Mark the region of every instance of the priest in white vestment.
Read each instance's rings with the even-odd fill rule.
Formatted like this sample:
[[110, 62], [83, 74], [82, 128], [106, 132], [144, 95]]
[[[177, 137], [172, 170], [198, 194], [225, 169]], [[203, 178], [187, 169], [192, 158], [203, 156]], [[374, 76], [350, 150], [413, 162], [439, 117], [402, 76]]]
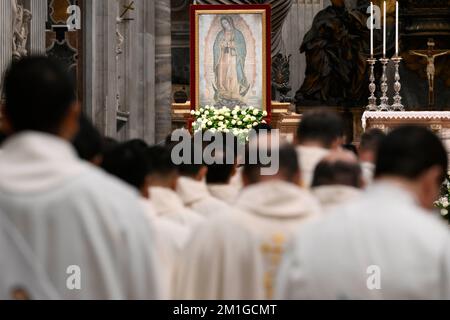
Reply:
[[[198, 151], [197, 150], [193, 138], [189, 163], [185, 162], [179, 166], [180, 177], [177, 182], [177, 186], [176, 190], [184, 205], [200, 214], [204, 217], [210, 217], [219, 214], [229, 214], [232, 208], [227, 203], [212, 196], [209, 191], [206, 182], [206, 178], [208, 167], [202, 163], [198, 165], [195, 161], [195, 151], [199, 152], [203, 152], [202, 148]], [[200, 155], [203, 161], [203, 153]]]
[[38, 300], [57, 299], [58, 295], [50, 283], [46, 274], [28, 246], [26, 242], [17, 231], [14, 225], [12, 225], [4, 214], [0, 212], [0, 300]]
[[233, 205], [235, 202], [240, 190], [240, 188], [231, 182], [233, 177], [237, 174], [237, 158], [235, 154], [234, 159], [235, 163], [227, 163], [227, 156], [226, 151], [233, 152], [233, 148], [229, 147], [230, 148], [222, 148], [222, 150], [216, 150], [215, 155], [217, 159], [222, 158], [222, 162], [213, 164], [208, 166], [208, 170], [206, 178], [207, 185], [209, 191], [212, 196], [229, 204]]
[[343, 150], [339, 150], [331, 153], [318, 164], [315, 170], [312, 185], [312, 193], [320, 203], [324, 213], [329, 213], [334, 208], [340, 205], [354, 201], [361, 195], [364, 185], [361, 167], [356, 157], [353, 153]]
[[5, 104], [2, 111], [2, 127], [11, 137], [3, 144], [3, 152], [0, 158], [0, 207], [25, 240], [35, 257], [36, 263], [42, 266], [59, 297], [66, 299], [157, 299], [161, 297], [158, 264], [155, 254], [154, 233], [140, 205], [138, 195], [127, 186], [87, 163], [80, 161], [69, 141], [77, 131], [80, 108], [76, 103], [71, 79], [63, 67], [45, 57], [23, 58], [6, 72], [4, 83]]
[[155, 245], [157, 249], [157, 256], [161, 266], [160, 278], [162, 282], [162, 298], [167, 299], [171, 299], [173, 295], [173, 288], [172, 283], [174, 266], [175, 268], [176, 259], [183, 249], [190, 233], [191, 229], [178, 223], [161, 216], [158, 216], [152, 202], [151, 203], [149, 193], [153, 170], [152, 166], [156, 164], [151, 158], [153, 154], [146, 143], [140, 140], [131, 140], [118, 145], [105, 153], [102, 166], [107, 172], [118, 177], [141, 193], [141, 197], [140, 201], [150, 223], [154, 226], [155, 238]]
[[186, 299], [264, 299], [272, 297], [274, 280], [283, 251], [291, 236], [301, 224], [320, 215], [320, 206], [311, 194], [298, 186], [300, 179], [297, 156], [293, 147], [285, 146], [272, 152], [279, 152], [279, 169], [276, 174], [268, 176], [261, 175], [262, 164], [246, 164], [243, 173], [245, 187], [237, 200], [233, 214], [213, 220], [201, 226], [191, 239], [182, 257], [177, 274], [177, 298]]
[[375, 182], [360, 199], [348, 205], [341, 207], [321, 220], [303, 226], [291, 244], [283, 260], [278, 279], [277, 298], [282, 299], [450, 299], [450, 236], [448, 227], [437, 214], [431, 211], [434, 201], [439, 195], [440, 185], [447, 169], [447, 154], [441, 142], [432, 132], [420, 127], [404, 127], [393, 131], [380, 145]]
[[297, 147], [298, 157], [302, 175], [303, 186], [310, 188], [314, 172], [317, 165], [322, 159], [328, 155], [331, 150], [336, 150], [340, 148], [343, 142], [343, 122], [339, 115], [329, 111], [315, 111], [304, 114], [298, 129], [296, 140], [298, 145]]
[[149, 191], [151, 200], [157, 216], [165, 218], [187, 227], [191, 229], [204, 221], [204, 217], [198, 213], [186, 207], [176, 191], [177, 184], [179, 177], [178, 169], [173, 163], [171, 159], [171, 151], [169, 147], [165, 146], [151, 146], [150, 153], [151, 170], [149, 180], [150, 189]]

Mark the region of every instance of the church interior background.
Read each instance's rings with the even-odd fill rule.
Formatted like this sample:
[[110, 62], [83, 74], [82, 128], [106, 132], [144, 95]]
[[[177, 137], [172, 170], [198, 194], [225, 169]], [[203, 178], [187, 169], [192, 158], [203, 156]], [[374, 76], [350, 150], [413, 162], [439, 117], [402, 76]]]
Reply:
[[[140, 137], [150, 143], [161, 142], [173, 128], [185, 125], [189, 117], [189, 107], [183, 107], [190, 97], [190, 31], [189, 8], [193, 1], [179, 0], [1, 0], [0, 5], [0, 74], [13, 59], [28, 54], [46, 54], [62, 61], [76, 78], [78, 98], [85, 112], [105, 135], [122, 140]], [[255, 4], [268, 3], [272, 5], [271, 33], [273, 125], [288, 133], [297, 125], [303, 112], [315, 108], [324, 107], [339, 111], [347, 121], [347, 135], [349, 142], [357, 143], [365, 124], [385, 129], [389, 124], [363, 117], [369, 94], [369, 69], [366, 61], [369, 57], [369, 28], [361, 27], [367, 20], [370, 1], [286, 0], [199, 0], [196, 4]], [[432, 38], [435, 52], [450, 50], [450, 0], [406, 0], [400, 2], [400, 55], [403, 59], [400, 65], [402, 103], [408, 112], [444, 111], [439, 115], [413, 118], [414, 121], [427, 121], [435, 131], [445, 131], [449, 119], [445, 112], [450, 110], [450, 53], [435, 58], [434, 101], [430, 101], [428, 92], [427, 59], [412, 52], [427, 49]], [[387, 56], [393, 56], [395, 48], [395, 1], [387, 1]], [[70, 16], [66, 9], [73, 4], [80, 8], [81, 22], [80, 29], [68, 30], [67, 21]], [[382, 52], [382, 29], [375, 29], [375, 55], [378, 59]], [[394, 92], [394, 65], [390, 61], [387, 67], [389, 96]], [[351, 39], [346, 46], [336, 42], [338, 35]], [[332, 36], [324, 35], [321, 31], [324, 25], [335, 31]], [[377, 64], [374, 69], [377, 82], [381, 75], [381, 65]], [[15, 36], [22, 30], [27, 30], [25, 40]], [[16, 6], [23, 7], [19, 22], [16, 10]], [[373, 0], [375, 5], [382, 7], [382, 1]], [[328, 52], [333, 52], [334, 60], [329, 60]], [[376, 96], [380, 95], [378, 82]], [[396, 116], [394, 123], [402, 120]]]

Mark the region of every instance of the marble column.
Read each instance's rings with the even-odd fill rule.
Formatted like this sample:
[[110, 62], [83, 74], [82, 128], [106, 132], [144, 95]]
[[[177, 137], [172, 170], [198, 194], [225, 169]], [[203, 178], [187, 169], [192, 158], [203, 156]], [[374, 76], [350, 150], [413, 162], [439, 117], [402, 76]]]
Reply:
[[117, 88], [118, 74], [116, 57], [117, 37], [115, 32], [116, 28], [116, 20], [118, 13], [118, 3], [115, 1], [111, 1], [100, 1], [104, 3], [103, 38], [103, 50], [102, 54], [103, 66], [103, 83], [105, 95], [105, 104], [106, 108], [105, 113], [105, 135], [112, 137], [117, 137], [117, 111], [116, 107], [117, 103]]
[[23, 2], [26, 8], [31, 11], [32, 15], [32, 19], [30, 25], [30, 31], [28, 39], [28, 44], [27, 46], [29, 54], [45, 54], [45, 49], [46, 43], [45, 44], [46, 29], [45, 31], [47, 16], [47, 0], [27, 0]]
[[172, 100], [171, 93], [171, 21], [171, 5], [170, 0], [155, 0], [155, 15], [156, 19], [155, 30], [156, 37], [155, 41], [156, 49], [155, 47], [156, 60], [155, 71], [156, 111], [156, 117], [155, 121], [156, 131], [156, 141], [158, 142], [164, 140], [171, 130], [171, 104]]
[[139, 36], [138, 41], [142, 47], [138, 54], [138, 70], [140, 70], [138, 80], [138, 92], [140, 108], [139, 113], [142, 138], [149, 143], [152, 144], [156, 142], [155, 135], [156, 131], [155, 116], [155, 104], [156, 100], [155, 89], [155, 29], [155, 1], [150, 1], [142, 0], [142, 18], [140, 19], [141, 23], [139, 27]]
[[0, 59], [0, 99], [3, 83], [3, 75], [12, 59], [12, 20], [11, 14], [12, 8], [12, 4], [11, 0], [1, 0], [0, 3]]
[[93, 121], [97, 127], [104, 135], [115, 138], [117, 135], [117, 127], [116, 122], [117, 112], [116, 108], [117, 78], [116, 49], [116, 20], [118, 9], [116, 1], [92, 0], [85, 1], [83, 30], [84, 46], [84, 100], [84, 110]]

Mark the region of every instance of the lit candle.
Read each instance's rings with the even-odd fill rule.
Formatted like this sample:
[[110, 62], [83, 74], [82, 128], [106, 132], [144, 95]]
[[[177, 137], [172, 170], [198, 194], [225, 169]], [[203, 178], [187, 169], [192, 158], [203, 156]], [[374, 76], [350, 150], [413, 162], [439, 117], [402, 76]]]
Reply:
[[383, 26], [383, 57], [387, 56], [386, 55], [386, 27], [387, 23], [386, 23], [387, 18], [386, 13], [386, 1], [384, 1], [384, 12], [383, 19], [384, 17]]
[[396, 56], [398, 56], [399, 50], [399, 3], [400, 2], [396, 1]]
[[373, 56], [374, 52], [374, 42], [373, 44], [374, 36], [374, 27], [373, 6], [373, 2], [371, 2], [371, 20], [370, 37], [370, 52], [372, 58]]

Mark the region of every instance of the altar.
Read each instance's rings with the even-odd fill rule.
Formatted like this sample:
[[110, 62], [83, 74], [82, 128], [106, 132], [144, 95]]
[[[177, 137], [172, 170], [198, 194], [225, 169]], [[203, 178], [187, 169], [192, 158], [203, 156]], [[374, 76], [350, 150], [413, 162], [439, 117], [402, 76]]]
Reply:
[[364, 131], [377, 128], [387, 132], [398, 126], [405, 125], [418, 125], [427, 127], [441, 137], [450, 155], [450, 112], [446, 111], [415, 111], [393, 112], [370, 111], [366, 111], [362, 116], [361, 124]]

